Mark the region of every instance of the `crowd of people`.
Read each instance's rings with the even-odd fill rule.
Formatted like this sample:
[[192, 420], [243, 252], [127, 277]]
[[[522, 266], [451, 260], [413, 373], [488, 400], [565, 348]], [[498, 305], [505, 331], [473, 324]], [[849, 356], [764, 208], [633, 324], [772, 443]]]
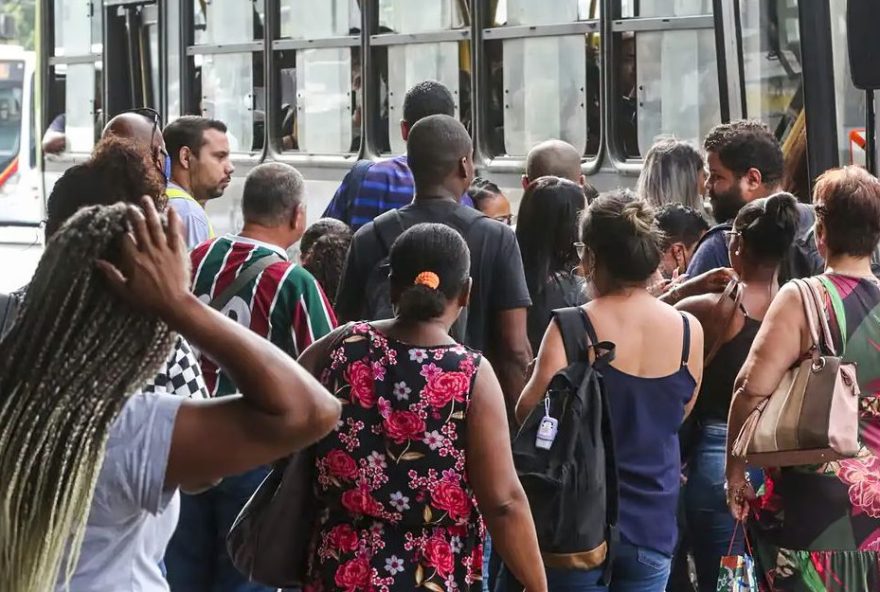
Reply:
[[[880, 238], [880, 181], [856, 166], [825, 172], [811, 195], [787, 193], [783, 147], [760, 121], [739, 121], [716, 125], [701, 146], [663, 138], [648, 152], [638, 187], [599, 193], [587, 182], [577, 150], [559, 139], [539, 143], [527, 155], [518, 212], [498, 184], [476, 176], [471, 137], [454, 115], [454, 98], [442, 84], [426, 80], [406, 94], [400, 128], [407, 153], [382, 162], [359, 161], [345, 177], [320, 220], [307, 226], [308, 186], [296, 168], [273, 161], [250, 170], [240, 199], [244, 225], [235, 233], [215, 236], [204, 206], [225, 193], [234, 170], [223, 122], [187, 115], [163, 127], [157, 113], [145, 108], [113, 117], [89, 160], [66, 171], [47, 198], [46, 248], [32, 281], [0, 302], [0, 591], [267, 592], [278, 588], [236, 568], [225, 539], [245, 505], [283, 460], [306, 450], [314, 517], [301, 585], [304, 592], [414, 590], [716, 592], [723, 556], [752, 554], [761, 591], [799, 592], [880, 590], [880, 301], [880, 284], [871, 268]], [[577, 362], [597, 369], [611, 441], [601, 474], [614, 470], [613, 508], [601, 546], [562, 554], [549, 548], [535, 507], [555, 501], [529, 497], [513, 448], [532, 415], [541, 413], [545, 451], [570, 440], [550, 413], [551, 398]], [[791, 368], [811, 353], [811, 322], [795, 278], [807, 278], [819, 293], [836, 355], [856, 366], [860, 452], [818, 464], [759, 468], [735, 453], [733, 442]], [[575, 361], [559, 310], [579, 310], [588, 354]], [[579, 529], [579, 523], [559, 514], [555, 529]]]

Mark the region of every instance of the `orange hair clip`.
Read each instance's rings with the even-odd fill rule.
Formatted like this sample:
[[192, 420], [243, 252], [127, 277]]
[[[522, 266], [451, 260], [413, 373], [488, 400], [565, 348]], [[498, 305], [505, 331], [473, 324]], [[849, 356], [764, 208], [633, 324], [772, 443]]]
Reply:
[[424, 271], [417, 275], [414, 281], [414, 285], [422, 285], [436, 290], [440, 284], [440, 278], [436, 273], [429, 271]]

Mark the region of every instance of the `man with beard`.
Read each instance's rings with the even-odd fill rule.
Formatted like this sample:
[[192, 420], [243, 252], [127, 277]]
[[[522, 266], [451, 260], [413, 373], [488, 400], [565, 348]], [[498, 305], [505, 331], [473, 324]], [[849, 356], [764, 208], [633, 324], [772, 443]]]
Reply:
[[[706, 186], [715, 219], [718, 223], [702, 239], [687, 270], [688, 277], [694, 277], [713, 269], [730, 266], [727, 242], [725, 231], [732, 230], [732, 222], [742, 207], [753, 200], [767, 197], [782, 190], [783, 166], [783, 153], [776, 138], [762, 122], [751, 120], [742, 120], [716, 126], [707, 136], [704, 142], [709, 169]], [[798, 238], [802, 238], [813, 224], [814, 214], [808, 206], [798, 204], [800, 218]]]
[[230, 159], [230, 149], [226, 125], [219, 121], [197, 116], [183, 116], [166, 126], [163, 132], [165, 144], [171, 159], [171, 178], [168, 184], [167, 194], [170, 206], [176, 210], [184, 224], [187, 247], [191, 250], [203, 242], [214, 237], [214, 233], [204, 208], [207, 201], [221, 197], [230, 182], [234, 167]]

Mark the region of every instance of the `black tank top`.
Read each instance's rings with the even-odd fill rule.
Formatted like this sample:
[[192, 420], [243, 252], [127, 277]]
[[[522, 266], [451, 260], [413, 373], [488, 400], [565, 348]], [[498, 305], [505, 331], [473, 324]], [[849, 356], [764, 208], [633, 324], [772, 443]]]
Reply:
[[720, 347], [715, 357], [704, 370], [703, 379], [700, 392], [694, 411], [695, 418], [703, 422], [717, 422], [726, 424], [736, 378], [747, 357], [753, 341], [761, 325], [760, 321], [745, 316], [744, 325], [738, 334]]

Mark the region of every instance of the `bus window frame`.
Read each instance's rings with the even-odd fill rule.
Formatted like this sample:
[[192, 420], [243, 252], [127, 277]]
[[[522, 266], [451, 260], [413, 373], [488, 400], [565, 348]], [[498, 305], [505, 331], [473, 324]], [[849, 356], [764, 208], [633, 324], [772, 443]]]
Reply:
[[[39, 93], [39, 112], [35, 114], [37, 120], [39, 136], [36, 140], [38, 147], [38, 161], [42, 159], [44, 172], [48, 172], [65, 169], [70, 165], [82, 162], [90, 157], [91, 151], [65, 151], [48, 159], [42, 150], [41, 139], [51, 123], [50, 114], [50, 100], [49, 91], [54, 87], [53, 80], [56, 65], [71, 65], [92, 64], [96, 71], [105, 67], [106, 32], [102, 17], [101, 40], [102, 51], [70, 55], [55, 55], [55, 32], [56, 24], [54, 0], [38, 1], [37, 14], [37, 28], [42, 29], [37, 36], [37, 63], [39, 88], [34, 90]], [[108, 6], [121, 0], [91, 0], [89, 17], [90, 23], [95, 17], [96, 11], [102, 11]], [[102, 104], [106, 104], [106, 85], [102, 74], [100, 91]], [[105, 115], [101, 120], [95, 119], [95, 137], [99, 136], [98, 129], [103, 127]], [[94, 38], [89, 46], [94, 47]], [[93, 95], [93, 103], [98, 97]]]
[[[481, 93], [488, 90], [488, 73], [483, 71], [487, 65], [483, 59], [483, 43], [495, 41], [544, 37], [559, 37], [580, 34], [584, 35], [593, 34], [600, 34], [600, 70], [598, 83], [600, 87], [599, 144], [595, 155], [582, 155], [581, 173], [586, 176], [597, 174], [601, 168], [605, 155], [605, 138], [606, 134], [604, 85], [605, 81], [604, 45], [606, 40], [602, 34], [602, 21], [601, 17], [568, 23], [561, 23], [541, 25], [524, 25], [485, 27], [480, 27], [480, 50], [479, 55], [481, 83], [480, 87]], [[517, 156], [492, 155], [486, 128], [475, 125], [475, 129], [480, 129], [478, 151], [483, 166], [491, 173], [522, 174], [526, 167], [526, 158]], [[481, 125], [484, 126], [488, 107], [488, 102], [473, 100]]]
[[[615, 91], [618, 84], [616, 63], [619, 43], [617, 36], [621, 33], [630, 32], [634, 33], [693, 30], [715, 30], [716, 50], [716, 60], [719, 70], [718, 83], [719, 101], [722, 107], [722, 122], [725, 114], [722, 106], [729, 104], [729, 90], [726, 80], [722, 80], [720, 73], [726, 66], [727, 53], [718, 47], [718, 18], [716, 13], [695, 15], [659, 17], [621, 17], [621, 4], [619, 0], [604, 0], [603, 11], [604, 31], [603, 56], [608, 67], [604, 68], [605, 84], [603, 97], [605, 101], [605, 117], [608, 158], [614, 169], [623, 176], [638, 176], [643, 168], [644, 158], [632, 158], [626, 156], [617, 122], [617, 107], [615, 99]], [[715, 1], [713, 9], [718, 7]]]

